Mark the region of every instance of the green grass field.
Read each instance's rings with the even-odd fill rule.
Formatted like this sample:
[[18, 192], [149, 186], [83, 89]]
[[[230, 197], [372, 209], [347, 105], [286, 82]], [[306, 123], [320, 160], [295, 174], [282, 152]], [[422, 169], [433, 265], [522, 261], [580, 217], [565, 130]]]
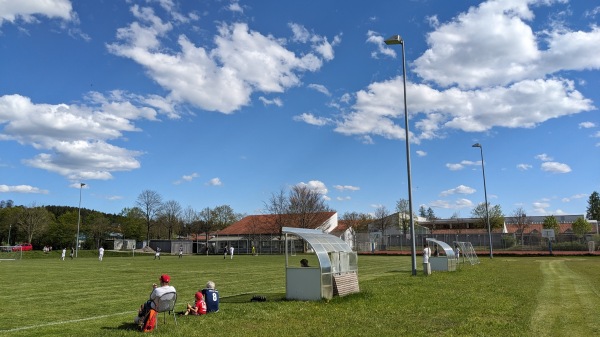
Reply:
[[[154, 283], [162, 272], [170, 274], [179, 296], [177, 310], [183, 310], [197, 289], [202, 288], [208, 279], [215, 281], [221, 296], [221, 312], [201, 317], [179, 317], [175, 326], [172, 316], [163, 324], [162, 317], [155, 335], [170, 336], [475, 336], [600, 336], [600, 258], [596, 257], [497, 257], [492, 260], [482, 257], [479, 266], [462, 265], [457, 272], [447, 273], [438, 272], [428, 277], [422, 276], [419, 257], [419, 274], [411, 277], [409, 257], [393, 256], [359, 256], [359, 277], [361, 293], [328, 301], [304, 302], [283, 300], [285, 293], [284, 256], [235, 256], [233, 260], [219, 256], [186, 256], [182, 259], [164, 255], [160, 261], [144, 255], [117, 257], [109, 251], [102, 263], [90, 252], [82, 251], [76, 260], [58, 261], [59, 252], [44, 257], [38, 252], [28, 252], [22, 261], [0, 261], [0, 275], [3, 285], [0, 294], [0, 336], [139, 336], [132, 322], [140, 304], [146, 300]], [[268, 302], [249, 302], [253, 295], [266, 295]], [[298, 261], [304, 256], [295, 256]]]

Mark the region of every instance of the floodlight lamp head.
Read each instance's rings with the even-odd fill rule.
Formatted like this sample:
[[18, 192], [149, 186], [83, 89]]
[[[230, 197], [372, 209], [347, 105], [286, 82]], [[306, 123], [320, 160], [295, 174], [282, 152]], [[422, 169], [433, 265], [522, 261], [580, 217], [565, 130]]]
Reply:
[[471, 146], [473, 147], [477, 147], [481, 148], [482, 147], [480, 143], [476, 143]]
[[403, 40], [400, 35], [395, 35], [389, 38], [384, 41], [386, 45], [395, 45], [399, 44], [403, 45]]
[[80, 183], [80, 187], [86, 186], [86, 184], [84, 183]]

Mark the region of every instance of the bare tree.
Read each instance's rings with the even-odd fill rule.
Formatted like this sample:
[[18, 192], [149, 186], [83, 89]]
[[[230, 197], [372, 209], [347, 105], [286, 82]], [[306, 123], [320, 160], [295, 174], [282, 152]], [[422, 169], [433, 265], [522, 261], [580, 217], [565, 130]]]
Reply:
[[385, 232], [387, 228], [389, 228], [392, 224], [392, 222], [389, 216], [389, 212], [385, 206], [380, 206], [376, 208], [374, 216], [375, 217], [375, 221], [374, 223], [377, 228], [381, 231], [381, 243], [383, 246], [384, 242]]
[[373, 217], [369, 214], [365, 213], [351, 212], [347, 212], [342, 215], [340, 219], [346, 222], [357, 232], [366, 232], [368, 229], [368, 224], [373, 221]]
[[150, 190], [145, 190], [141, 192], [136, 201], [136, 205], [141, 209], [144, 214], [147, 230], [147, 241], [150, 242], [150, 231], [152, 226], [152, 222], [155, 218], [159, 211], [162, 205], [162, 198], [158, 192]]
[[455, 228], [454, 226], [453, 228], [451, 223], [447, 223], [450, 225], [450, 229], [455, 229], [457, 233], [457, 234], [461, 234], [462, 231], [461, 220], [460, 212], [454, 212], [450, 218], [450, 219], [454, 220], [455, 224]]
[[332, 210], [326, 205], [321, 193], [304, 185], [297, 185], [292, 187], [289, 196], [289, 213], [292, 217], [295, 227], [302, 228], [314, 228], [321, 224], [323, 219], [318, 213], [325, 212], [329, 212]]
[[279, 229], [279, 233], [281, 237], [282, 233], [281, 229], [287, 225], [288, 217], [287, 217], [290, 208], [289, 201], [283, 188], [281, 188], [277, 193], [273, 193], [270, 198], [268, 202], [265, 202], [265, 213], [275, 216], [275, 221]]
[[528, 217], [527, 216], [525, 211], [521, 206], [513, 211], [512, 217], [513, 217], [512, 221], [516, 226], [521, 238], [521, 245], [525, 244], [524, 243], [524, 233], [526, 229], [530, 226], [532, 222], [530, 218]]
[[206, 254], [208, 255], [209, 251], [209, 237], [210, 233], [214, 230], [215, 225], [214, 224], [214, 220], [212, 215], [213, 211], [208, 207], [206, 207], [198, 213], [198, 219], [197, 223], [198, 227], [198, 233], [205, 233]]
[[182, 232], [179, 234], [182, 235], [189, 236], [194, 230], [194, 224], [199, 218], [198, 213], [193, 207], [188, 205], [184, 210], [183, 210], [181, 219], [183, 224], [182, 228]]
[[161, 208], [159, 212], [165, 226], [167, 230], [168, 235], [168, 239], [173, 239], [173, 232], [179, 229], [181, 222], [181, 218], [182, 210], [181, 205], [176, 200], [170, 200], [163, 203]]
[[[349, 225], [353, 229], [355, 233], [366, 232], [368, 231], [368, 224], [372, 222], [374, 218], [370, 214], [366, 213], [350, 212], [345, 212], [340, 218]], [[357, 235], [354, 235], [354, 246], [357, 247]]]

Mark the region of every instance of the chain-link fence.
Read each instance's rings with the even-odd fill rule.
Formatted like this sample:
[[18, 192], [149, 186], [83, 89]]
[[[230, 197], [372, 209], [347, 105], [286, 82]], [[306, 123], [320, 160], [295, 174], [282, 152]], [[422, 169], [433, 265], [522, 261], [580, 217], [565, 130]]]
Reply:
[[[551, 249], [559, 251], [597, 251], [600, 249], [600, 235], [596, 234], [592, 235], [586, 235], [582, 237], [572, 234], [559, 234], [555, 236], [550, 245], [548, 239], [541, 236], [541, 234], [525, 234], [523, 235], [517, 234], [492, 233], [491, 239], [493, 250], [520, 251], [543, 251]], [[357, 233], [356, 238], [355, 249], [360, 252], [387, 251], [410, 251], [411, 247], [410, 235], [386, 235], [375, 238], [370, 238], [368, 233]], [[460, 234], [419, 234], [415, 235], [415, 245], [419, 251], [425, 242], [426, 238], [432, 238], [452, 245], [455, 242], [470, 242], [476, 251], [489, 251], [490, 241], [490, 237], [488, 233], [476, 234]]]

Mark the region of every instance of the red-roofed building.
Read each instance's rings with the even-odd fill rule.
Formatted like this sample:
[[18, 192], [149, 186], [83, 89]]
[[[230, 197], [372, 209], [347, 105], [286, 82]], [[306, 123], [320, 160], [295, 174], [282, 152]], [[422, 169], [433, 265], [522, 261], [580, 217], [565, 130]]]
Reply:
[[[352, 247], [353, 245], [353, 232], [351, 228], [339, 227], [337, 212], [319, 212], [321, 213], [303, 214], [289, 214], [279, 215], [275, 214], [263, 215], [251, 215], [245, 217], [222, 230], [218, 231], [209, 242], [217, 252], [223, 251], [225, 246], [233, 245], [239, 253], [250, 253], [254, 245], [256, 253], [283, 253], [283, 241], [281, 235], [281, 227], [287, 227], [317, 229], [321, 230], [326, 233], [334, 234], [344, 240]], [[295, 242], [295, 248], [299, 250], [303, 250], [303, 241]]]

